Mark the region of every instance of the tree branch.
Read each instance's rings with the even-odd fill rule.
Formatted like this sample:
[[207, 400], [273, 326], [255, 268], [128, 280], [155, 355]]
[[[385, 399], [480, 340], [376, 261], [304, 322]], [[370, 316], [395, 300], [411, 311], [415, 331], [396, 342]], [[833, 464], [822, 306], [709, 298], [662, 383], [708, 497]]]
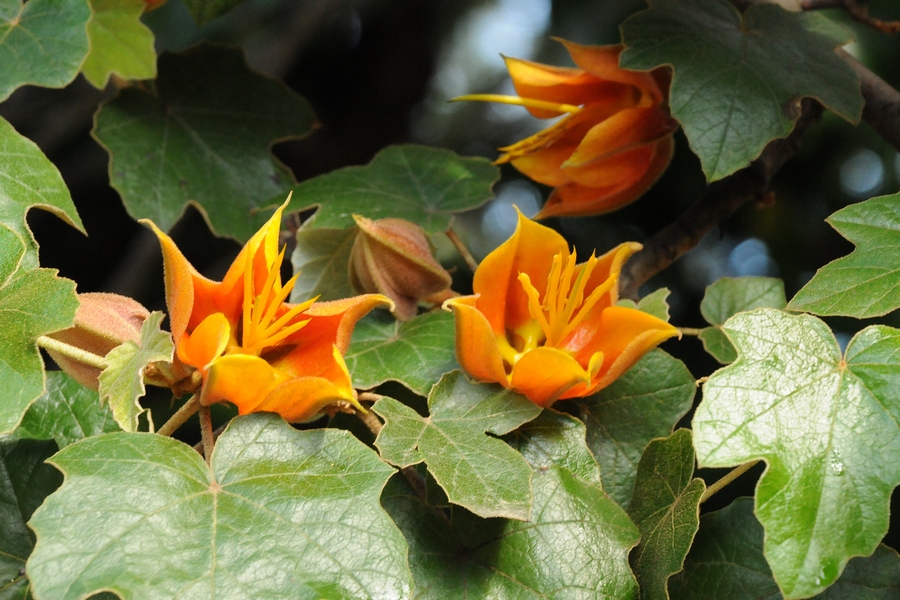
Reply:
[[774, 140], [767, 145], [759, 157], [749, 166], [709, 186], [705, 195], [669, 225], [653, 236], [623, 269], [621, 280], [621, 297], [636, 298], [639, 287], [657, 273], [663, 270], [684, 254], [697, 245], [703, 236], [727, 218], [748, 201], [760, 201], [765, 198], [772, 178], [785, 162], [795, 154], [807, 129], [821, 117], [822, 106], [810, 99], [804, 99], [801, 105], [800, 115], [792, 132], [787, 138]]
[[900, 152], [900, 92], [894, 88], [845, 51], [839, 49], [838, 54], [854, 71], [860, 79], [861, 91], [865, 101], [865, 106], [863, 112], [863, 119], [868, 123], [887, 141]]
[[900, 32], [900, 21], [886, 21], [873, 17], [869, 16], [867, 8], [860, 5], [859, 0], [800, 0], [800, 7], [804, 10], [812, 10], [832, 8], [842, 8], [856, 21], [862, 24], [873, 28], [883, 33], [890, 34]]

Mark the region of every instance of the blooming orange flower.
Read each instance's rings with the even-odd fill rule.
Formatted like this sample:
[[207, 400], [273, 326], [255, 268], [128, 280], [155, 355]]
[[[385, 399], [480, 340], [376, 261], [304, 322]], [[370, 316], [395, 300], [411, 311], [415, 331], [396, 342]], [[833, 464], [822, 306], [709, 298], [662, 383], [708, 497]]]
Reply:
[[535, 217], [595, 215], [615, 210], [635, 200], [651, 187], [670, 163], [674, 147], [672, 135], [676, 127], [666, 108], [667, 71], [638, 72], [619, 69], [618, 61], [622, 46], [586, 46], [558, 39], [567, 49], [578, 68], [556, 67], [513, 58], [504, 58], [518, 96], [470, 95], [456, 99], [500, 102], [525, 106], [533, 116], [540, 118], [564, 117], [548, 128], [515, 144], [499, 149], [504, 152], [495, 163], [509, 163], [534, 180], [555, 188], [544, 207]]
[[375, 306], [392, 304], [383, 295], [371, 294], [330, 302], [317, 302], [313, 299], [296, 305], [285, 303], [297, 276], [282, 285], [279, 273], [285, 250], [278, 251], [278, 237], [284, 204], [247, 243], [235, 260], [220, 283], [206, 279], [193, 268], [171, 239], [151, 222], [147, 221], [160, 240], [164, 258], [167, 301], [177, 360], [201, 371], [203, 380], [199, 401], [204, 405], [226, 400], [236, 404], [241, 414], [264, 411], [275, 412], [291, 422], [304, 421], [316, 416], [323, 407], [340, 399], [356, 404], [356, 397], [343, 356], [347, 349], [355, 323]]
[[443, 306], [455, 312], [457, 357], [463, 368], [476, 379], [500, 384], [523, 394], [540, 406], [546, 407], [559, 399], [587, 396], [607, 386], [631, 367], [648, 351], [666, 339], [678, 335], [678, 330], [664, 321], [636, 309], [617, 306], [619, 273], [626, 259], [641, 247], [638, 243], [625, 243], [599, 258], [592, 255], [588, 261], [578, 264], [565, 239], [555, 231], [520, 215], [514, 235], [486, 257], [476, 271], [473, 284], [474, 295], [447, 300]]

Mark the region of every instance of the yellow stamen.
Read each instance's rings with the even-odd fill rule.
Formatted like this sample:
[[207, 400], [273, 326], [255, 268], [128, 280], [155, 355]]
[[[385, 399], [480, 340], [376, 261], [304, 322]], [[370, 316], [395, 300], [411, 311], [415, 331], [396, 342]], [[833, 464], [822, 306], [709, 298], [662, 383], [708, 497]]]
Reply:
[[453, 98], [448, 102], [469, 101], [494, 102], [531, 108], [548, 110], [563, 113], [574, 113], [581, 110], [581, 106], [553, 102], [515, 96], [510, 96], [494, 94], [473, 94]]

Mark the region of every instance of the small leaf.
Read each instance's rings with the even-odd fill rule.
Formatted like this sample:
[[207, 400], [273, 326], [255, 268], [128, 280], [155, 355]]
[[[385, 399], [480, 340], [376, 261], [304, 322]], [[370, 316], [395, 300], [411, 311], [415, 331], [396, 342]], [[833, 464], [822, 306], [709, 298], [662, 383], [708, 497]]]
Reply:
[[25, 600], [31, 597], [29, 583], [24, 573], [25, 564], [34, 547], [34, 536], [26, 524], [35, 510], [63, 481], [60, 473], [44, 461], [56, 452], [56, 445], [51, 441], [28, 440], [14, 441], [0, 439], [0, 597], [4, 600]]
[[631, 498], [639, 460], [647, 444], [653, 439], [669, 435], [680, 418], [691, 408], [695, 391], [695, 381], [683, 363], [660, 350], [653, 350], [610, 386], [591, 396], [577, 401], [580, 416], [587, 426], [587, 442], [601, 466], [604, 490], [622, 506], [627, 506]]
[[270, 413], [236, 417], [217, 441], [210, 468], [191, 447], [169, 438], [149, 433], [114, 433], [87, 439], [63, 449], [52, 461], [67, 475], [64, 485], [47, 499], [29, 522], [39, 540], [26, 568], [37, 597], [63, 600], [83, 598], [103, 588], [124, 597], [148, 600], [180, 598], [222, 600], [256, 598], [302, 599], [335, 598], [404, 598], [411, 594], [404, 539], [378, 503], [382, 489], [392, 471], [350, 433], [333, 429], [298, 431]]
[[354, 225], [352, 215], [357, 214], [373, 219], [392, 217], [405, 219], [419, 225], [431, 234], [442, 233], [450, 227], [453, 213], [469, 210], [482, 205], [493, 197], [491, 187], [499, 179], [499, 169], [484, 158], [461, 157], [449, 150], [413, 145], [390, 146], [377, 154], [368, 165], [347, 167], [305, 181], [294, 187], [291, 210], [319, 206], [314, 226], [318, 228], [345, 228]]
[[296, 237], [297, 244], [291, 258], [294, 272], [300, 274], [291, 293], [291, 302], [298, 303], [317, 296], [322, 301], [334, 300], [353, 296], [355, 292], [350, 282], [349, 271], [350, 254], [358, 231], [356, 227], [344, 229], [314, 229], [308, 220], [298, 231]]
[[721, 325], [729, 318], [737, 313], [763, 307], [783, 309], [786, 303], [783, 281], [777, 278], [761, 277], [743, 277], [739, 278], [722, 278], [707, 287], [700, 308], [702, 315], [713, 326], [703, 329], [699, 336], [707, 352], [724, 365], [733, 362], [737, 356], [735, 349], [721, 329]]
[[41, 268], [28, 270], [21, 268], [25, 254], [25, 243], [16, 233], [0, 223], [0, 333], [0, 380], [3, 384], [0, 394], [0, 434], [12, 431], [18, 424], [28, 408], [44, 391], [44, 368], [36, 343], [39, 336], [66, 328], [72, 324], [78, 305], [74, 282], [58, 278], [55, 270]]
[[140, 345], [132, 341], [127, 341], [109, 352], [106, 356], [107, 367], [99, 377], [100, 386], [99, 391], [100, 398], [108, 402], [116, 423], [125, 431], [133, 432], [137, 430], [139, 415], [145, 411], [138, 401], [146, 393], [142, 374], [149, 362], [173, 360], [174, 345], [170, 334], [158, 328], [165, 315], [161, 312], [154, 310], [142, 325]]
[[820, 592], [837, 579], [850, 557], [871, 554], [887, 530], [890, 492], [900, 481], [900, 464], [894, 459], [900, 450], [900, 330], [877, 325], [864, 329], [850, 341], [844, 357], [826, 324], [809, 315], [794, 316], [770, 309], [759, 309], [729, 318], [723, 328], [738, 351], [738, 360], [710, 376], [693, 420], [695, 443], [700, 466], [733, 466], [761, 458], [769, 464], [758, 484], [756, 496], [757, 516], [766, 530], [765, 553], [781, 590], [787, 598], [807, 597]]
[[617, 304], [619, 305], [637, 309], [668, 322], [670, 318], [667, 298], [671, 293], [668, 288], [660, 288], [642, 298], [638, 302], [628, 299], [620, 299]]
[[453, 315], [443, 312], [434, 312], [421, 315], [411, 321], [399, 322], [385, 310], [379, 310], [372, 313], [358, 323], [345, 358], [355, 386], [360, 389], [369, 389], [389, 380], [397, 381], [416, 393], [425, 397], [431, 388], [444, 374], [459, 368], [455, 353], [455, 329]]
[[134, 88], [123, 89], [116, 99], [104, 105], [97, 115], [93, 135], [110, 153], [110, 180], [134, 218], [150, 218], [163, 230], [170, 229], [189, 203], [199, 208], [215, 232], [246, 241], [271, 216], [266, 207], [277, 205], [269, 199], [285, 192], [292, 183], [286, 169], [272, 157], [269, 148], [273, 142], [307, 134], [315, 119], [306, 101], [279, 82], [249, 70], [239, 49], [202, 44], [181, 54], [163, 54], [159, 59], [159, 74], [153, 94]]
[[702, 479], [692, 478], [695, 463], [690, 430], [680, 429], [667, 438], [651, 441], [644, 452], [638, 467], [634, 491], [628, 514], [641, 532], [641, 542], [631, 554], [630, 561], [639, 584], [641, 597], [648, 600], [668, 597], [667, 582], [671, 575], [681, 570], [699, 525], [699, 501], [706, 487]]
[[88, 51], [88, 43], [86, 27], [90, 14], [86, 0], [0, 0], [0, 54], [3, 58], [3, 67], [0, 71], [0, 102], [6, 100], [14, 90], [26, 84], [55, 88], [62, 88], [74, 79]]
[[383, 502], [406, 536], [410, 547], [409, 560], [416, 586], [415, 598], [422, 600], [446, 600], [484, 598], [512, 598], [524, 600], [539, 600], [549, 598], [635, 598], [637, 587], [627, 562], [627, 552], [636, 544], [639, 534], [622, 509], [604, 495], [597, 485], [597, 466], [584, 442], [584, 425], [573, 418], [548, 410], [515, 433], [512, 442], [529, 462], [533, 471], [534, 505], [531, 522], [499, 519], [482, 519], [456, 506], [447, 513], [427, 505], [410, 493], [402, 481], [395, 479], [383, 498]]
[[37, 246], [25, 221], [26, 212], [33, 206], [49, 211], [84, 233], [84, 229], [68, 190], [58, 170], [34, 143], [20, 134], [5, 120], [0, 117], [0, 208], [0, 225], [4, 225], [16, 232], [27, 245], [28, 251], [22, 266], [32, 268], [38, 266]]
[[120, 430], [109, 407], [101, 404], [98, 393], [83, 386], [61, 371], [47, 372], [46, 381], [46, 391], [30, 407], [13, 435], [19, 439], [54, 439], [60, 449], [84, 438]]
[[791, 301], [788, 308], [823, 315], [844, 315], [859, 318], [866, 318], [884, 315], [900, 307], [900, 261], [896, 260], [900, 252], [900, 193], [872, 199], [849, 206], [831, 215], [827, 220], [839, 233], [857, 246], [853, 252], [822, 267]]
[[531, 470], [521, 455], [501, 441], [485, 434], [503, 435], [536, 417], [542, 410], [523, 396], [497, 385], [470, 383], [459, 370], [444, 376], [434, 387], [428, 399], [430, 415], [426, 418], [394, 399], [384, 397], [374, 404], [373, 411], [385, 419], [385, 423], [375, 442], [383, 459], [399, 467], [405, 467], [424, 461], [435, 480], [445, 491], [450, 502], [462, 506], [483, 517], [501, 516], [526, 521], [531, 513]]
[[226, 13], [243, 2], [245, 0], [183, 0], [197, 24], [202, 25]]
[[720, 179], [747, 165], [758, 156], [769, 141], [789, 135], [799, 114], [797, 99], [805, 97], [814, 97], [840, 116], [854, 123], [860, 119], [863, 103], [858, 78], [850, 67], [836, 55], [835, 48], [852, 41], [848, 32], [822, 15], [812, 12], [788, 12], [776, 5], [761, 3], [750, 6], [742, 16], [728, 0], [649, 0], [650, 8], [631, 17], [621, 25], [625, 48], [620, 60], [623, 68], [644, 70], [670, 64], [675, 69], [669, 96], [672, 114], [682, 125], [691, 147], [699, 158], [709, 181]]
[[146, 7], [144, 0], [89, 0], [91, 16], [87, 26], [90, 50], [81, 68], [87, 80], [97, 88], [103, 89], [113, 73], [126, 80], [153, 79], [156, 75], [156, 55], [153, 32], [139, 20]]

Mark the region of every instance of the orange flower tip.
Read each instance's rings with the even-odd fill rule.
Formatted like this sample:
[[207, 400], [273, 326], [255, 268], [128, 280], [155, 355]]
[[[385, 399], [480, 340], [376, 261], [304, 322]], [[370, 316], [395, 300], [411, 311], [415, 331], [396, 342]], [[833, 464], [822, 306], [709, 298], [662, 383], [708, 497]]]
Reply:
[[580, 106], [576, 105], [546, 101], [532, 98], [524, 98], [516, 96], [511, 96], [495, 94], [474, 94], [461, 96], [448, 100], [448, 102], [470, 101], [499, 103], [537, 109], [553, 111], [560, 113], [575, 113], [581, 110]]

